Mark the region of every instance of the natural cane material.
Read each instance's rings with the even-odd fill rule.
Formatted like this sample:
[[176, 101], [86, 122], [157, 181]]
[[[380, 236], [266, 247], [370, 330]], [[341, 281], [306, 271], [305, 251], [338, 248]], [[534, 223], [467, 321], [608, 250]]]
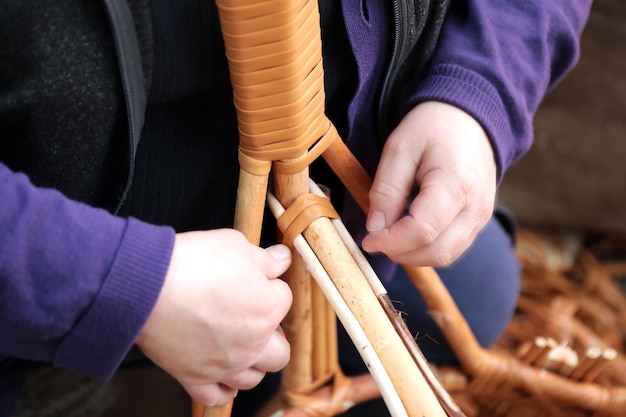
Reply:
[[[274, 172], [274, 191], [280, 203], [287, 207], [308, 193], [308, 166], [316, 158], [341, 141], [334, 127], [324, 114], [324, 98], [319, 15], [316, 1], [271, 0], [252, 3], [235, 0], [219, 0], [217, 4], [229, 63], [240, 132], [239, 159], [242, 171], [240, 178], [235, 226], [254, 231], [255, 220], [250, 221], [247, 217], [251, 209], [255, 219], [265, 195], [267, 176], [272, 167]], [[326, 269], [331, 271], [334, 279], [344, 279], [342, 296], [355, 300], [350, 303], [369, 335], [380, 347], [377, 352], [387, 367], [392, 368], [395, 387], [401, 394], [402, 400], [410, 415], [444, 415], [437, 400], [387, 318], [381, 305], [372, 292], [348, 251], [330, 226], [328, 218], [324, 217], [313, 221], [302, 230], [302, 226], [282, 230], [289, 241], [302, 231]], [[294, 312], [289, 314], [284, 326], [296, 359], [285, 368], [283, 381], [296, 393], [309, 386], [326, 373], [334, 374], [334, 380], [341, 380], [336, 354], [336, 335], [329, 339], [326, 326], [313, 325], [312, 330], [321, 332], [312, 340], [321, 340], [322, 344], [313, 344], [310, 334], [295, 330], [312, 326], [305, 323], [330, 323], [328, 313], [307, 276], [298, 258], [294, 256], [294, 264], [285, 276], [297, 295], [294, 299]], [[302, 354], [313, 358], [314, 363], [300, 362]], [[365, 317], [378, 315], [379, 319], [368, 322]]]
[[626, 416], [626, 364], [624, 353], [626, 320], [626, 301], [618, 280], [626, 278], [626, 251], [622, 252], [620, 259], [602, 259], [604, 249], [584, 245], [580, 237], [566, 234], [532, 233], [523, 229], [518, 236], [518, 256], [522, 265], [522, 292], [514, 318], [494, 348], [484, 352], [482, 366], [472, 374], [456, 368], [447, 367], [437, 370], [441, 380], [469, 417], [509, 417], [526, 416], [574, 417]]

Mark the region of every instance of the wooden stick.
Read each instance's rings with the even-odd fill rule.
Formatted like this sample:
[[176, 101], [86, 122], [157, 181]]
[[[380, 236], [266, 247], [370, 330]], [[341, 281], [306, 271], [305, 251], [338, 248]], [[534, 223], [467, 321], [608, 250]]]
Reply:
[[240, 169], [234, 220], [234, 229], [238, 230], [243, 233], [250, 242], [259, 246], [266, 199], [266, 192], [268, 185], [268, 174], [263, 176], [252, 174], [242, 169]]
[[[438, 379], [430, 367], [417, 345], [414, 338], [392, 303], [385, 288], [369, 263], [343, 223], [338, 218], [331, 221], [346, 247], [365, 277], [375, 295], [377, 296], [381, 305], [418, 367], [441, 404], [449, 416], [463, 416], [462, 412], [443, 387]], [[319, 196], [324, 196], [323, 192], [313, 181], [309, 181], [310, 187], [313, 193]]]
[[[366, 373], [361, 375], [350, 377], [350, 385], [348, 389], [345, 393], [344, 400], [342, 404], [343, 410], [346, 411], [356, 404], [359, 404], [380, 397], [380, 392], [371, 374]], [[311, 417], [312, 414], [298, 406], [293, 406], [286, 404], [283, 398], [279, 396], [274, 396], [256, 415], [256, 417]], [[310, 396], [312, 400], [316, 400], [323, 404], [329, 404], [333, 399], [333, 386], [326, 385], [313, 392]], [[402, 414], [391, 412], [392, 417], [406, 416], [406, 413]], [[312, 415], [321, 415], [319, 413]]]
[[374, 341], [374, 347], [389, 374], [409, 416], [444, 416], [445, 414], [436, 398], [390, 322], [359, 268], [330, 222], [327, 218], [319, 218], [311, 223], [303, 234], [340, 293], [370, 340]]
[[370, 340], [374, 341], [374, 347], [392, 378], [395, 386], [410, 416], [445, 416], [437, 400], [396, 333], [366, 281], [360, 278], [360, 271], [343, 245], [339, 237], [331, 226], [329, 219], [321, 218], [313, 222], [303, 233], [338, 289], [353, 311]]
[[313, 379], [316, 380], [322, 379], [334, 374], [340, 370], [337, 347], [337, 327], [336, 322], [337, 318], [332, 308], [320, 287], [314, 282], [312, 285], [312, 295], [313, 321], [313, 330], [312, 334], [313, 346]]
[[233, 399], [226, 404], [222, 406], [218, 407], [205, 407], [203, 410], [202, 417], [217, 417], [230, 416], [232, 411], [233, 403]]
[[[289, 363], [283, 371], [283, 384], [297, 392], [309, 386], [313, 380], [314, 359], [313, 320], [312, 314], [320, 314], [312, 305], [312, 298], [311, 278], [306, 266], [300, 257], [292, 257], [293, 261], [297, 266], [298, 276], [294, 276], [290, 273], [284, 277], [294, 292], [300, 293], [299, 297], [294, 293], [292, 309], [297, 312], [289, 316], [285, 326], [286, 334], [292, 346], [292, 356], [296, 360]], [[286, 175], [278, 172], [274, 174], [274, 192], [278, 200], [283, 206], [287, 207], [299, 196], [308, 192], [308, 167], [299, 173]], [[320, 322], [319, 315], [315, 320]], [[306, 359], [301, 357], [307, 355]]]
[[419, 291], [427, 305], [430, 315], [440, 328], [465, 371], [472, 376], [477, 375], [482, 368], [484, 357], [484, 351], [477, 341], [467, 322], [459, 310], [447, 289], [433, 268], [425, 267], [412, 267], [403, 265], [404, 269], [412, 283]]
[[583, 374], [582, 379], [583, 382], [591, 382], [595, 380], [600, 374], [608, 365], [610, 361], [614, 360], [617, 356], [617, 351], [611, 348], [603, 350], [601, 355], [600, 355], [589, 369]]
[[581, 359], [578, 365], [572, 372], [569, 377], [574, 380], [582, 380], [583, 377], [589, 370], [602, 354], [602, 349], [598, 347], [591, 347], [586, 350], [585, 355]]
[[313, 350], [312, 329], [311, 282], [310, 275], [306, 264], [298, 257], [294, 255], [291, 266], [283, 278], [291, 288], [293, 295], [292, 307], [283, 321], [282, 326], [291, 348], [291, 359], [282, 372], [281, 384], [298, 390], [307, 387], [313, 380]]
[[[305, 262], [310, 272], [333, 307], [335, 312], [345, 328], [370, 371], [379, 388], [384, 399], [393, 416], [407, 415], [398, 394], [394, 389], [388, 373], [373, 347], [364, 330], [359, 324], [357, 319], [315, 254], [304, 238], [300, 235], [294, 240], [294, 246]], [[268, 197], [268, 203], [271, 210], [276, 217], [283, 215], [284, 209], [278, 200], [270, 193]]]
[[[259, 245], [260, 241], [268, 182], [268, 175], [255, 175], [241, 169], [238, 188], [238, 193], [236, 205], [234, 228], [243, 233], [250, 243], [255, 245]], [[204, 408], [202, 415], [204, 417], [227, 417], [231, 415], [234, 399], [223, 406], [217, 407]], [[192, 402], [192, 409], [195, 407]]]

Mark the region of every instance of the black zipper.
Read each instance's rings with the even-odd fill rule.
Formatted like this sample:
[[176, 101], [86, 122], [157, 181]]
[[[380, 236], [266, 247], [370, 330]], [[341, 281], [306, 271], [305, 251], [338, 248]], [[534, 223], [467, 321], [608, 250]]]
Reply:
[[132, 15], [125, 1], [111, 0], [104, 0], [108, 14], [113, 36], [119, 66], [124, 99], [127, 113], [129, 144], [129, 159], [128, 174], [126, 184], [118, 202], [115, 212], [117, 214], [126, 200], [132, 185], [135, 167], [135, 159], [136, 151], [144, 121], [146, 102], [146, 94], [144, 86], [144, 77], [137, 34], [134, 29]]
[[410, 29], [411, 25], [406, 22], [409, 15], [407, 2], [402, 0], [393, 0], [393, 45], [388, 67], [385, 76], [379, 97], [377, 109], [377, 116], [379, 136], [382, 143], [390, 132], [389, 108], [389, 104], [391, 88], [399, 70], [403, 56], [410, 38]]

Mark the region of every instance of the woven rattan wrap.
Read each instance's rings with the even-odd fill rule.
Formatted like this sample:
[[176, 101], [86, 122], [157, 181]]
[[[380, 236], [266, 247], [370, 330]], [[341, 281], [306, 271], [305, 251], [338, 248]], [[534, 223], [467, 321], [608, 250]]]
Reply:
[[624, 353], [624, 335], [626, 328], [626, 304], [619, 280], [626, 277], [626, 257], [616, 249], [625, 248], [605, 240], [600, 244], [583, 244], [581, 237], [562, 234], [540, 234], [522, 231], [518, 243], [518, 256], [522, 264], [522, 292], [515, 316], [497, 345], [490, 350], [483, 372], [472, 378], [454, 368], [443, 368], [438, 370], [444, 385], [462, 407], [469, 417], [524, 416], [542, 417], [553, 416], [626, 416], [626, 363]]
[[317, 3], [312, 1], [268, 0], [245, 4], [237, 0], [219, 0], [220, 19], [228, 58], [240, 133], [240, 164], [246, 171], [260, 175], [268, 173], [271, 163], [275, 163], [277, 169], [287, 173], [297, 173], [306, 167], [329, 146], [329, 142], [338, 138], [336, 131], [324, 113], [323, 72]]

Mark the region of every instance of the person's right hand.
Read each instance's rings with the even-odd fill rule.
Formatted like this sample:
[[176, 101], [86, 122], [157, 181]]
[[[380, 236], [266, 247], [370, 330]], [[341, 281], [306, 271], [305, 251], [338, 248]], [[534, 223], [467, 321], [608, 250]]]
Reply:
[[196, 402], [205, 406], [216, 406], [228, 402], [239, 389], [249, 389], [257, 385], [267, 372], [279, 372], [287, 363], [290, 356], [290, 347], [280, 328], [280, 323], [291, 306], [292, 294], [286, 283], [276, 278], [288, 269], [292, 255], [287, 247], [279, 245], [264, 249], [251, 245], [240, 232], [230, 229], [181, 233], [177, 235], [171, 261], [163, 287], [154, 309], [136, 342], [148, 357], [178, 380]]

